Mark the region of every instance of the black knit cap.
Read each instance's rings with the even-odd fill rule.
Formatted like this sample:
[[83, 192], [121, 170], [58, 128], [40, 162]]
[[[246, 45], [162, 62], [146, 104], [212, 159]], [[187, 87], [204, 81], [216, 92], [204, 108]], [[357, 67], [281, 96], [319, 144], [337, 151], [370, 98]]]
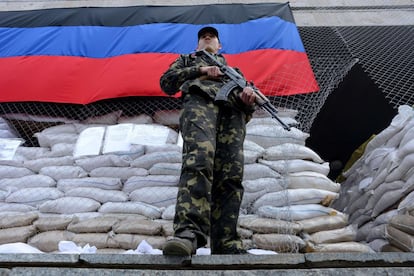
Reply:
[[208, 26], [206, 27], [204, 27], [198, 31], [198, 41], [201, 37], [202, 36], [207, 33], [210, 33], [214, 35], [218, 38], [219, 38], [219, 35], [217, 29], [213, 28], [215, 27]]

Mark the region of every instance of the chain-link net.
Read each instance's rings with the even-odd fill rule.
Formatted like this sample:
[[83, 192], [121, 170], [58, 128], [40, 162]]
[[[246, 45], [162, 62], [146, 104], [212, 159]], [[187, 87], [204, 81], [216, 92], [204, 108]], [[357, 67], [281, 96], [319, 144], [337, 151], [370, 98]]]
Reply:
[[[330, 94], [334, 91], [355, 64], [360, 63], [366, 72], [381, 89], [392, 105], [413, 104], [414, 46], [413, 26], [394, 26], [390, 27], [298, 27], [317, 81], [321, 90], [314, 93], [280, 97], [269, 97], [272, 103], [281, 110], [296, 110], [297, 127], [304, 132], [309, 132], [313, 122]], [[165, 195], [169, 195], [171, 187], [162, 187], [166, 191], [156, 195], [150, 187], [135, 188], [145, 182], [160, 186], [168, 186], [177, 180], [180, 164], [176, 162], [167, 165], [161, 161], [159, 166], [151, 168], [155, 174], [139, 175], [141, 171], [136, 167], [131, 171], [120, 156], [112, 156], [107, 160], [100, 156], [87, 160], [77, 160], [76, 165], [69, 169], [69, 165], [74, 163], [72, 159], [63, 157], [52, 161], [44, 160], [47, 168], [37, 167], [36, 160], [28, 160], [27, 166], [41, 174], [52, 176], [56, 180], [53, 185], [43, 179], [32, 180], [23, 168], [9, 166], [9, 176], [23, 174], [27, 179], [16, 182], [9, 180], [0, 181], [0, 208], [5, 200], [15, 203], [24, 203], [16, 199], [12, 200], [9, 194], [19, 188], [25, 188], [26, 192], [34, 193], [30, 185], [37, 184], [38, 197], [32, 194], [32, 199], [39, 198], [37, 202], [25, 202], [24, 210], [32, 210], [26, 205], [37, 206], [43, 202], [61, 197], [61, 191], [65, 192], [71, 206], [79, 208], [80, 212], [92, 212], [98, 208], [99, 203], [85, 200], [91, 196], [101, 202], [100, 213], [121, 211], [136, 213], [138, 209], [147, 217], [159, 217], [157, 209], [139, 205], [139, 201], [151, 198], [153, 202], [163, 201]], [[85, 105], [57, 104], [53, 103], [0, 103], [0, 114], [18, 136], [24, 139], [26, 148], [39, 148], [39, 139], [35, 134], [51, 127], [72, 123], [89, 123], [98, 121], [89, 119], [101, 117], [100, 123], [114, 124], [121, 117], [132, 117], [143, 114], [154, 119], [160, 112], [170, 116], [169, 111], [176, 111], [180, 109], [180, 100], [176, 98], [160, 97], [129, 97], [131, 98], [112, 99]], [[289, 184], [286, 179], [279, 183], [285, 192], [280, 199], [286, 203], [284, 211], [273, 218], [289, 222], [293, 221], [289, 195], [286, 191]], [[293, 238], [297, 230], [294, 225], [286, 225], [276, 222], [272, 228]], [[278, 244], [281, 252], [298, 252], [301, 246], [296, 240]], [[133, 191], [136, 201], [130, 202], [120, 190], [122, 184], [124, 193]], [[277, 90], [279, 85], [270, 81], [264, 84], [267, 90]], [[144, 150], [135, 147], [128, 155], [139, 155]], [[158, 153], [156, 158], [166, 157], [170, 149], [166, 149], [164, 153]], [[49, 170], [52, 165], [63, 167], [54, 173]], [[245, 226], [249, 224], [249, 216], [242, 220]], [[296, 78], [300, 81], [300, 76], [286, 76], [286, 78]], [[105, 176], [99, 179], [99, 183], [95, 183], [98, 175]], [[264, 235], [262, 244], [269, 243]], [[47, 198], [41, 198], [40, 193], [47, 194]], [[173, 174], [170, 178], [165, 176], [166, 172]], [[129, 248], [134, 248], [137, 244], [128, 244]], [[290, 168], [286, 163], [284, 168], [287, 172]], [[116, 171], [112, 171], [110, 166], [118, 167]], [[81, 177], [88, 175], [90, 182]], [[13, 189], [5, 189], [11, 185], [15, 185]], [[36, 158], [33, 150], [31, 159]], [[149, 158], [151, 152], [145, 151]], [[97, 190], [98, 185], [105, 188]], [[111, 191], [110, 195], [103, 192]], [[262, 191], [255, 192], [262, 195]], [[144, 169], [150, 171], [150, 167]]]

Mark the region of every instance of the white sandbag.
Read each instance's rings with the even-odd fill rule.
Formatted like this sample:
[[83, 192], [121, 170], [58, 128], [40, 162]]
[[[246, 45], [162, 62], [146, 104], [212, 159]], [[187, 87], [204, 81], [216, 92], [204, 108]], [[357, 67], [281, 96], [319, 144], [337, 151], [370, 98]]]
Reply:
[[404, 232], [390, 225], [386, 225], [386, 236], [389, 241], [391, 245], [393, 245], [397, 247], [405, 252], [414, 252], [414, 236]]
[[29, 169], [21, 167], [15, 167], [3, 165], [0, 165], [0, 179], [9, 178], [19, 178], [25, 176], [32, 175], [36, 174], [34, 172]]
[[21, 242], [25, 243], [29, 237], [33, 236], [36, 232], [36, 228], [32, 225], [29, 226], [15, 227], [4, 229], [0, 229], [0, 244], [5, 244], [10, 243]]
[[32, 224], [41, 232], [56, 230], [65, 230], [69, 224], [73, 219], [72, 217], [62, 215], [40, 214], [43, 215]]
[[88, 127], [83, 130], [80, 133], [77, 140], [76, 139], [75, 148], [72, 155], [76, 158], [88, 156], [95, 156], [100, 154], [102, 149], [102, 144], [106, 128], [103, 126], [97, 126], [95, 127]]
[[262, 178], [281, 178], [280, 174], [265, 165], [257, 163], [253, 163], [255, 164], [246, 164], [244, 165], [244, 169], [243, 180], [252, 180]]
[[102, 155], [94, 157], [88, 157], [75, 160], [75, 164], [81, 167], [85, 170], [89, 172], [93, 170], [94, 169], [102, 167], [127, 167], [131, 164], [129, 159], [123, 156], [119, 156], [114, 154], [109, 154], [107, 155]]
[[383, 248], [388, 245], [389, 245], [389, 242], [385, 239], [376, 239], [372, 241], [367, 244], [376, 252], [383, 252]]
[[0, 254], [21, 254], [23, 253], [28, 254], [32, 254], [45, 253], [41, 251], [34, 247], [22, 242], [16, 242], [14, 243], [9, 243], [0, 245]]
[[258, 159], [262, 157], [263, 155], [260, 153], [256, 151], [246, 150], [243, 151], [244, 159], [244, 164], [249, 164], [256, 163]]
[[156, 152], [170, 152], [175, 151], [181, 153], [182, 151], [182, 147], [176, 144], [166, 144], [162, 145], [144, 145], [145, 153], [146, 154], [148, 154]]
[[6, 203], [0, 202], [0, 213], [5, 212], [29, 212], [37, 210], [36, 208], [26, 204], [14, 203]]
[[146, 187], [135, 190], [128, 195], [131, 201], [143, 202], [152, 205], [159, 207], [168, 207], [168, 206], [176, 203], [177, 195], [178, 191], [178, 187], [153, 186], [155, 187]]
[[5, 198], [9, 195], [11, 191], [0, 190], [0, 202], [5, 200]]
[[332, 253], [350, 252], [361, 253], [376, 253], [367, 245], [362, 243], [351, 241], [347, 241], [349, 242], [328, 243], [320, 244], [314, 245], [316, 244], [308, 243], [307, 245], [306, 252], [311, 252]]
[[137, 167], [141, 168], [150, 169], [154, 164], [159, 163], [181, 163], [182, 161], [182, 154], [176, 151], [171, 151], [169, 152], [157, 152], [146, 154], [132, 161], [131, 164], [132, 167]]
[[152, 219], [160, 218], [162, 213], [161, 209], [155, 206], [151, 205], [141, 202], [125, 202], [121, 203], [117, 202], [107, 202], [102, 205], [99, 209], [99, 213], [112, 213], [135, 214], [140, 214]]
[[12, 203], [22, 203], [30, 205], [35, 206], [45, 201], [59, 198], [64, 196], [64, 193], [59, 190], [60, 189], [55, 188], [41, 187], [35, 188], [27, 188], [16, 191], [12, 193], [6, 197], [5, 202]]
[[113, 217], [100, 216], [98, 217], [92, 218], [84, 220], [74, 220], [67, 226], [67, 230], [72, 232], [75, 233], [107, 233], [111, 231], [113, 226], [117, 224], [120, 220], [120, 219]]
[[145, 146], [143, 145], [139, 145], [131, 144], [128, 151], [120, 151], [111, 153], [111, 154], [119, 157], [124, 160], [128, 161], [128, 162], [133, 160], [145, 154]]
[[402, 179], [407, 176], [407, 174], [414, 166], [414, 152], [410, 154], [403, 157], [403, 158], [397, 167], [393, 170], [388, 172], [389, 174], [385, 177], [385, 182], [390, 182]]
[[294, 235], [282, 234], [254, 234], [252, 240], [256, 246], [262, 249], [271, 250], [280, 253], [297, 253], [305, 248], [306, 244], [300, 237]]
[[16, 227], [25, 226], [31, 225], [38, 217], [38, 214], [35, 212], [30, 212], [28, 213], [24, 213], [4, 214], [0, 214], [0, 229]]
[[92, 117], [89, 117], [81, 122], [81, 123], [86, 124], [102, 124], [113, 125], [117, 123], [122, 113], [122, 110], [117, 110], [106, 114]]
[[39, 172], [41, 168], [49, 166], [68, 166], [73, 165], [74, 161], [73, 157], [67, 156], [63, 157], [60, 157], [40, 158], [36, 160], [30, 160], [24, 161], [24, 166], [29, 169], [35, 172]]
[[260, 197], [267, 193], [265, 190], [259, 190], [261, 191], [251, 192], [246, 192], [246, 190], [243, 194], [242, 200], [240, 208], [247, 211], [247, 213], [250, 213], [251, 208], [254, 202]]
[[113, 177], [118, 178], [122, 180], [126, 180], [131, 177], [134, 176], [144, 176], [148, 175], [148, 170], [142, 168], [120, 167], [99, 167], [101, 168], [96, 168], [90, 171], [89, 176], [92, 177]]
[[[330, 191], [315, 189], [288, 189], [278, 192], [274, 192], [266, 194], [261, 197], [254, 203], [253, 208], [256, 212], [259, 208], [259, 207], [268, 205], [269, 206], [279, 207], [293, 205], [311, 204], [329, 203], [338, 196], [338, 194]], [[330, 204], [323, 204], [328, 205]]]
[[319, 163], [325, 163], [318, 154], [311, 149], [305, 146], [297, 144], [289, 143], [284, 144], [267, 148], [264, 154], [264, 159], [269, 161], [280, 160], [286, 160], [297, 159], [308, 160]]
[[277, 124], [271, 125], [252, 125], [246, 128], [246, 139], [247, 139], [256, 143], [264, 148], [267, 148], [285, 143], [292, 143], [296, 144], [305, 145], [305, 141], [309, 136], [309, 134], [303, 132], [296, 128], [292, 127], [290, 131], [286, 131], [283, 127]]
[[100, 203], [95, 200], [87, 198], [79, 197], [63, 197], [54, 200], [50, 200], [43, 203], [39, 206], [39, 211], [46, 213], [72, 214], [74, 213], [89, 212], [97, 211], [101, 205]]
[[325, 230], [331, 230], [340, 228], [345, 227], [348, 223], [348, 215], [338, 211], [334, 214], [326, 215], [297, 221], [296, 223], [300, 225], [304, 232], [308, 233], [312, 233]]
[[401, 131], [408, 122], [413, 118], [414, 114], [413, 108], [407, 105], [402, 105], [398, 107], [398, 113], [393, 119], [388, 127], [382, 131], [377, 135], [368, 143], [366, 148], [366, 152], [370, 152], [370, 151], [383, 145], [397, 133]]
[[287, 188], [287, 184], [284, 178], [267, 178], [263, 177], [263, 178], [254, 179], [250, 180], [243, 180], [242, 182], [245, 192], [250, 192], [252, 193], [260, 191], [265, 191], [266, 193], [271, 192], [276, 192], [281, 191]]
[[71, 144], [75, 144], [78, 138], [78, 134], [74, 133], [45, 133], [41, 132], [39, 133], [35, 133], [33, 136], [37, 138], [40, 147], [49, 147], [49, 148], [56, 144], [61, 143]]
[[387, 181], [385, 180], [391, 171], [395, 170], [399, 165], [401, 161], [399, 157], [398, 156], [396, 151], [391, 151], [390, 153], [385, 156], [381, 164], [381, 165], [375, 173], [374, 173], [372, 182], [364, 189], [367, 190], [373, 190], [383, 183]]
[[126, 116], [122, 116], [118, 119], [118, 123], [125, 123], [142, 124], [149, 124], [153, 123], [153, 121], [152, 117], [146, 114], [139, 114], [139, 115], [127, 117]]
[[267, 234], [274, 233], [297, 234], [301, 232], [302, 230], [301, 226], [295, 222], [291, 222], [282, 220], [278, 220], [258, 217], [257, 215], [249, 215], [245, 216], [239, 216], [239, 226], [251, 230], [255, 233], [262, 233]]
[[161, 186], [178, 186], [179, 180], [179, 176], [177, 175], [148, 175], [146, 176], [135, 176], [131, 177], [124, 183], [123, 188], [122, 190], [127, 193], [129, 193], [133, 191], [144, 187]]
[[70, 189], [81, 187], [91, 187], [103, 189], [108, 190], [120, 190], [122, 186], [122, 182], [119, 178], [105, 177], [88, 177], [86, 178], [66, 179], [62, 179], [57, 182], [57, 186], [60, 190], [65, 192]]
[[154, 164], [149, 170], [149, 174], [154, 175], [179, 175], [181, 174], [181, 170], [182, 164], [180, 163], [156, 163], [158, 164]]
[[88, 174], [84, 169], [79, 166], [48, 166], [40, 169], [39, 174], [49, 176], [56, 180], [72, 178], [83, 178], [88, 176]]
[[261, 146], [254, 142], [247, 139], [245, 139], [243, 143], [243, 149], [245, 150], [257, 152], [261, 154], [262, 155], [265, 151], [265, 149]]
[[399, 212], [404, 213], [410, 212], [414, 210], [414, 191], [412, 191], [399, 203], [397, 208]]
[[414, 235], [414, 216], [406, 214], [404, 215], [397, 215], [392, 218], [391, 217], [390, 223], [389, 225], [406, 233], [410, 235]]
[[397, 209], [393, 209], [383, 213], [377, 217], [375, 219], [373, 222], [374, 223], [373, 226], [376, 226], [382, 224], [389, 224], [391, 219], [395, 216], [399, 214], [399, 210]]
[[396, 203], [400, 201], [404, 196], [405, 189], [403, 187], [402, 189], [394, 190], [384, 193], [380, 200], [376, 203], [372, 211], [371, 217], [375, 218], [376, 217], [389, 207]]
[[49, 148], [33, 147], [29, 147], [19, 146], [16, 151], [15, 156], [16, 160], [35, 160], [41, 158], [48, 157], [50, 150]]
[[41, 187], [56, 187], [56, 181], [52, 178], [48, 176], [35, 174], [33, 175], [29, 175], [18, 178], [10, 178], [0, 179], [0, 189], [5, 190], [9, 190], [9, 189], [13, 190], [26, 188]]
[[90, 187], [78, 187], [80, 188], [76, 188], [70, 189], [65, 192], [65, 196], [76, 197], [83, 197], [93, 199], [101, 203], [112, 202], [123, 202], [128, 201], [128, 196], [125, 192], [121, 191], [111, 190], [107, 190], [98, 188]]
[[131, 234], [152, 235], [162, 235], [162, 223], [152, 220], [131, 215], [131, 216], [121, 220], [112, 227], [113, 232], [117, 234]]
[[335, 215], [337, 211], [335, 209], [327, 207], [317, 204], [302, 204], [300, 205], [295, 205], [279, 207], [269, 206], [265, 205], [258, 208], [257, 213], [259, 216], [264, 217], [291, 221], [289, 220], [298, 221], [322, 216], [331, 215]]
[[366, 242], [370, 242], [376, 239], [385, 239], [386, 237], [386, 228], [387, 224], [380, 224], [382, 225], [378, 225], [371, 228], [367, 235], [367, 236], [365, 240]]
[[102, 154], [108, 154], [116, 152], [128, 152], [131, 146], [131, 142], [130, 142], [133, 129], [134, 125], [132, 124], [116, 124], [118, 125], [107, 126], [105, 131], [105, 135], [103, 139]]
[[335, 192], [339, 192], [340, 188], [340, 184], [332, 181], [326, 176], [322, 174], [315, 172], [307, 172], [305, 171], [301, 172], [291, 173], [285, 177], [289, 189], [293, 189], [302, 188], [311, 188], [330, 191]]
[[153, 119], [155, 122], [161, 125], [171, 126], [174, 125], [179, 125], [180, 112], [182, 111], [178, 110], [159, 110], [155, 112], [154, 111]]
[[75, 123], [68, 123], [64, 124], [61, 124], [54, 126], [49, 127], [41, 131], [42, 134], [46, 134], [49, 135], [65, 133], [74, 134], [78, 134], [77, 130], [74, 124]]
[[173, 204], [169, 206], [162, 212], [162, 214], [161, 218], [165, 220], [173, 220], [175, 215], [175, 212], [176, 204]]
[[[151, 252], [157, 252], [157, 254], [161, 254], [161, 250], [153, 250], [156, 249], [161, 249], [165, 243], [166, 242], [166, 238], [162, 236], [153, 236], [133, 234], [118, 234], [113, 237], [117, 245], [117, 247], [124, 249], [130, 250], [135, 248], [137, 249], [141, 243], [145, 241], [148, 245], [149, 243], [153, 249]], [[89, 241], [86, 237], [85, 242]]]
[[354, 241], [356, 234], [356, 230], [355, 226], [351, 225], [348, 225], [348, 226], [338, 229], [322, 231], [314, 233], [310, 235], [309, 236], [309, 241], [310, 241], [315, 244], [331, 243], [348, 242]]
[[[384, 183], [378, 187], [372, 192], [372, 196], [369, 200], [367, 205], [367, 201], [365, 201], [366, 207], [366, 209], [370, 209], [374, 208], [375, 205], [387, 191], [398, 190], [404, 187], [405, 183], [402, 181], [398, 180], [390, 183]], [[368, 191], [367, 193], [371, 192], [372, 191]]]
[[152, 145], [175, 144], [177, 141], [178, 133], [172, 129], [166, 126], [157, 124], [135, 124], [131, 136], [131, 144]]
[[265, 164], [282, 175], [291, 173], [308, 171], [322, 174], [327, 176], [330, 170], [328, 161], [322, 164], [311, 161], [299, 159], [287, 160], [281, 160], [271, 161], [262, 159], [258, 159], [259, 163]]
[[31, 246], [32, 246], [44, 252], [50, 252], [57, 251], [58, 249], [58, 245], [60, 241], [69, 241], [73, 239], [75, 235], [75, 234], [68, 231], [45, 231], [47, 232], [42, 232], [35, 235], [30, 238], [27, 243]]
[[[408, 143], [412, 143], [412, 142], [414, 139], [414, 119], [410, 119], [412, 120], [404, 127], [403, 133], [404, 135], [401, 140], [399, 144], [399, 146], [402, 150], [402, 148], [406, 148], [406, 146], [408, 146]], [[408, 152], [413, 152], [412, 150], [412, 145], [408, 147], [411, 148], [411, 150]], [[405, 155], [404, 153], [403, 156]]]
[[365, 158], [363, 162], [370, 174], [374, 171], [378, 170], [381, 166], [382, 163], [386, 157], [388, 155], [392, 152], [396, 151], [396, 148], [392, 147], [381, 147], [371, 151]]
[[55, 157], [72, 156], [75, 146], [75, 144], [67, 143], [56, 143], [58, 144], [54, 144], [51, 148], [50, 153], [47, 154], [47, 156], [51, 157]]
[[359, 225], [357, 230], [357, 234], [355, 238], [355, 241], [366, 241], [367, 238], [371, 230], [374, 226], [374, 222], [373, 221], [369, 221], [364, 224]]

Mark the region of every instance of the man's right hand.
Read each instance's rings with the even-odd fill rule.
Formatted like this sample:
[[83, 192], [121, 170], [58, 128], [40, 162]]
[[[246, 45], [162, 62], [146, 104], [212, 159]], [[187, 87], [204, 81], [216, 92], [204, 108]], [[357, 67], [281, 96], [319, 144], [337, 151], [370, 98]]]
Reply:
[[218, 66], [203, 66], [199, 68], [202, 75], [206, 75], [208, 79], [217, 79], [223, 76], [223, 74]]

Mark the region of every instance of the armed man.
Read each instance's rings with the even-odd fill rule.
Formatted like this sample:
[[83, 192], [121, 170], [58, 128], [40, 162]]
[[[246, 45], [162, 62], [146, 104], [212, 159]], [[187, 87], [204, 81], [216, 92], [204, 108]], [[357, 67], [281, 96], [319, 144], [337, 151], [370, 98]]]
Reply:
[[[174, 236], [167, 241], [163, 248], [163, 255], [173, 255], [190, 256], [195, 253], [197, 248], [205, 246], [210, 238], [211, 254], [241, 254], [246, 253], [236, 229], [239, 215], [239, 210], [243, 195], [243, 188], [242, 183], [244, 162], [243, 147], [246, 131], [246, 125], [255, 109], [256, 96], [252, 88], [248, 86], [241, 88], [236, 86], [228, 96], [227, 101], [215, 101], [216, 96], [225, 84], [231, 80], [224, 74], [217, 65], [209, 64], [202, 56], [192, 53], [179, 56], [161, 77], [160, 85], [165, 94], [172, 95], [181, 90], [182, 108], [180, 119], [180, 129], [183, 139], [182, 166], [174, 220]], [[198, 34], [198, 40], [197, 51], [207, 51], [222, 64], [227, 64], [225, 58], [218, 53], [221, 48], [218, 30], [213, 27], [209, 26], [199, 29]]]

